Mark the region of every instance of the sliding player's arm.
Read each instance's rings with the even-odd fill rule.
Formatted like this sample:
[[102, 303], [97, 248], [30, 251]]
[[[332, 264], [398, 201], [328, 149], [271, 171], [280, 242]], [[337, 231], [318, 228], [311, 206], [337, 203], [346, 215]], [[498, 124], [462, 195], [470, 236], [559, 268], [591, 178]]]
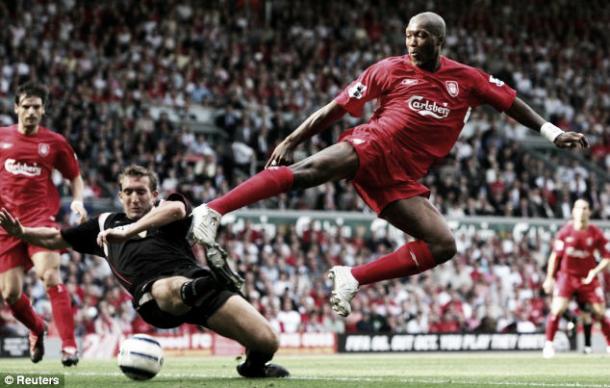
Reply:
[[0, 211], [0, 225], [11, 235], [27, 242], [30, 244], [54, 250], [69, 248], [70, 246], [63, 238], [59, 229], [48, 227], [24, 227], [17, 218], [13, 217], [11, 213], [3, 207]]

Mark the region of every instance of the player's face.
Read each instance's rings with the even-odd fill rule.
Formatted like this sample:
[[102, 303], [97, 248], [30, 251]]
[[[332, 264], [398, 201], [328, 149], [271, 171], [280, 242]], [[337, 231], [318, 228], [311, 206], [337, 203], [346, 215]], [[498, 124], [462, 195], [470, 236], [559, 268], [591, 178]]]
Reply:
[[585, 223], [589, 222], [590, 214], [590, 210], [588, 202], [581, 200], [577, 200], [574, 205], [572, 213], [574, 221]]
[[40, 97], [22, 95], [19, 99], [19, 103], [14, 105], [15, 112], [18, 118], [19, 124], [29, 132], [36, 129], [39, 124], [40, 123], [45, 112], [44, 106]]
[[406, 29], [406, 44], [408, 52], [412, 62], [417, 66], [426, 69], [435, 69], [440, 54], [441, 44], [440, 39], [429, 31], [423, 22], [414, 20], [409, 23]]
[[156, 191], [151, 191], [149, 179], [148, 177], [140, 177], [124, 176], [121, 182], [121, 189], [119, 196], [121, 202], [123, 206], [124, 211], [129, 219], [134, 220], [139, 219], [149, 212], [153, 206], [158, 194]]

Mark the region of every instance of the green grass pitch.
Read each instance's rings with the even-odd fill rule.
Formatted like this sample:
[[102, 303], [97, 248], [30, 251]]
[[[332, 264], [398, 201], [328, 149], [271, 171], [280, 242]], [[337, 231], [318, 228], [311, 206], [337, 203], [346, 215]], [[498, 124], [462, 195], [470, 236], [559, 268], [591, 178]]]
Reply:
[[561, 354], [550, 360], [543, 360], [540, 353], [460, 353], [331, 355], [325, 356], [277, 356], [276, 361], [289, 369], [293, 376], [282, 380], [274, 379], [248, 380], [236, 376], [235, 367], [238, 361], [234, 358], [206, 356], [202, 357], [166, 357], [164, 365], [159, 375], [147, 382], [134, 382], [122, 375], [114, 360], [94, 361], [85, 359], [75, 368], [63, 368], [57, 359], [45, 360], [35, 365], [24, 359], [0, 359], [0, 386], [7, 386], [3, 380], [6, 374], [26, 373], [30, 375], [47, 374], [65, 374], [65, 387], [107, 388], [112, 387], [207, 387], [214, 388], [233, 387], [266, 388], [291, 387], [322, 387], [326, 388], [341, 387], [457, 387], [461, 388], [488, 387], [556, 387], [593, 388], [610, 387], [610, 355], [600, 354], [584, 355], [575, 353]]

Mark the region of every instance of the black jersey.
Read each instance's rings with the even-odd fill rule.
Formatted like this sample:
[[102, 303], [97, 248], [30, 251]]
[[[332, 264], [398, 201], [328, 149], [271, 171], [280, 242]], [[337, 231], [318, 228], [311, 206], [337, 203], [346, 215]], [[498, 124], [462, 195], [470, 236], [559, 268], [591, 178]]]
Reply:
[[[61, 230], [62, 237], [78, 252], [92, 254], [106, 258], [113, 272], [123, 286], [132, 294], [138, 285], [161, 275], [169, 275], [180, 269], [199, 265], [193, 253], [192, 248], [186, 238], [191, 222], [191, 216], [163, 226], [157, 229], [144, 231], [137, 236], [123, 242], [106, 244], [103, 249], [96, 242], [97, 236], [101, 230], [129, 225], [135, 221], [128, 219], [125, 213], [105, 213], [78, 226]], [[171, 194], [167, 200], [176, 200], [185, 203], [187, 214], [191, 214], [191, 207], [187, 200], [180, 194]]]

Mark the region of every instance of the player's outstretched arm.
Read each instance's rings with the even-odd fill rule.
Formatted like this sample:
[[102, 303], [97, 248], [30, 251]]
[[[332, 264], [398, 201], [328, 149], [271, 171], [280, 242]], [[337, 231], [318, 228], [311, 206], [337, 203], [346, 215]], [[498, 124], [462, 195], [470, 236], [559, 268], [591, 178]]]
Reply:
[[139, 233], [145, 230], [158, 228], [184, 218], [187, 216], [185, 203], [178, 201], [171, 200], [169, 201], [164, 201], [158, 206], [154, 208], [140, 219], [126, 227], [106, 229], [98, 234], [97, 241], [98, 245], [103, 246], [103, 243], [124, 241], [135, 236]]
[[583, 134], [569, 131], [565, 132], [551, 123], [546, 121], [528, 105], [524, 101], [517, 97], [512, 105], [505, 113], [523, 125], [540, 133], [559, 148], [569, 148], [580, 149], [589, 147], [587, 139]]
[[87, 211], [84, 206], [83, 199], [84, 183], [82, 177], [79, 175], [73, 179], [72, 179], [71, 183], [72, 197], [73, 199], [70, 206], [71, 211], [75, 213], [79, 216], [79, 223], [83, 223], [87, 218]]
[[0, 225], [11, 235], [27, 242], [31, 244], [51, 249], [64, 249], [69, 247], [69, 245], [63, 238], [59, 230], [54, 228], [46, 227], [24, 227], [17, 218], [13, 217], [11, 213], [3, 207], [0, 211]]
[[610, 263], [610, 258], [603, 258], [598, 264], [597, 266], [589, 271], [587, 276], [583, 281], [584, 284], [588, 284], [592, 282], [602, 270], [604, 270]]
[[309, 116], [306, 120], [274, 149], [273, 153], [267, 162], [265, 168], [281, 165], [286, 163], [288, 154], [292, 152], [296, 146], [305, 140], [324, 130], [343, 117], [346, 113], [345, 109], [333, 100], [329, 103]]
[[557, 271], [557, 256], [555, 252], [552, 252], [548, 260], [547, 267], [547, 274], [545, 279], [543, 283], [543, 289], [546, 294], [552, 294], [555, 280], [554, 282], [555, 275]]

